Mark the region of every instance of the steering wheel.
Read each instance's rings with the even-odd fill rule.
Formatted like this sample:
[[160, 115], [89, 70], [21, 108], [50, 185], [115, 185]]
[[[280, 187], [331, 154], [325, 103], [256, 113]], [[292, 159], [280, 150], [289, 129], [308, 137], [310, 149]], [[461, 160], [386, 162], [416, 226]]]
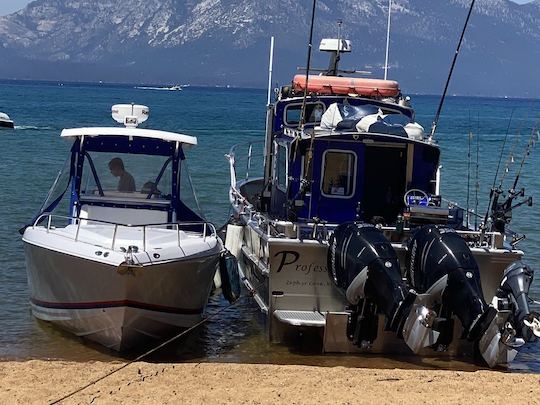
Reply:
[[[422, 190], [418, 189], [410, 189], [405, 193], [404, 198], [404, 202], [406, 206], [417, 205], [426, 205], [426, 207], [429, 203], [429, 197], [427, 193]], [[424, 202], [425, 200], [425, 204], [423, 204]]]

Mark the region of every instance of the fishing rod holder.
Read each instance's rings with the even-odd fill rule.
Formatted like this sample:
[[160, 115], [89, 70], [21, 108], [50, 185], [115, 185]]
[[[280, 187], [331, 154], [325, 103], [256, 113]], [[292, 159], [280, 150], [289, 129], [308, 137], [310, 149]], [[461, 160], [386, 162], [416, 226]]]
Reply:
[[518, 190], [512, 189], [508, 190], [507, 196], [502, 204], [498, 202], [499, 199], [504, 193], [500, 186], [499, 188], [492, 189], [493, 200], [490, 217], [491, 219], [491, 229], [499, 232], [504, 233], [506, 225], [509, 225], [512, 219], [512, 212], [514, 209], [524, 205], [531, 207], [533, 204], [533, 198], [530, 196], [523, 200], [514, 204], [514, 200], [525, 197], [525, 187]]

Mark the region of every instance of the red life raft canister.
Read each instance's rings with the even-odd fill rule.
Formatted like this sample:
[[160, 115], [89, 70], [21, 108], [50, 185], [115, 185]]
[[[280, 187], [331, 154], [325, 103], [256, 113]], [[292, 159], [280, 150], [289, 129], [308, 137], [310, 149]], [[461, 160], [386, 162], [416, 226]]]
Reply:
[[[399, 85], [396, 81], [376, 79], [346, 77], [326, 76], [310, 75], [308, 83], [308, 93], [331, 94], [355, 94], [366, 97], [397, 97], [400, 93]], [[293, 86], [295, 91], [304, 91], [306, 86], [306, 76], [298, 74], [293, 78]]]

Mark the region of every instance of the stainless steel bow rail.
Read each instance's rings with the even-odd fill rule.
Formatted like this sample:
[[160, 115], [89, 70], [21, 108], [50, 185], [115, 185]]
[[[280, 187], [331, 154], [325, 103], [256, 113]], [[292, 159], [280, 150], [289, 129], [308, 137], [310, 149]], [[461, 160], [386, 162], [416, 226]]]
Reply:
[[[178, 248], [181, 247], [181, 231], [190, 234], [200, 235], [205, 241], [207, 237], [217, 237], [217, 232], [215, 227], [212, 223], [204, 221], [184, 222], [172, 222], [138, 225], [118, 223], [108, 221], [60, 215], [45, 213], [38, 217], [32, 226], [33, 229], [38, 226], [42, 221], [46, 219], [45, 229], [49, 232], [53, 232], [57, 229], [53, 224], [53, 219], [58, 219], [76, 224], [77, 228], [73, 240], [78, 243], [80, 233], [81, 225], [84, 229], [90, 223], [107, 226], [112, 228], [111, 244], [106, 246], [96, 244], [94, 240], [92, 243], [104, 248], [109, 249], [114, 251], [115, 249], [118, 236], [118, 229], [122, 227], [126, 228], [142, 230], [142, 240], [143, 250], [146, 250], [147, 242], [147, 232], [148, 228], [172, 230], [176, 230]], [[55, 233], [66, 238], [70, 236], [65, 233]], [[201, 231], [196, 231], [192, 228], [201, 226]]]

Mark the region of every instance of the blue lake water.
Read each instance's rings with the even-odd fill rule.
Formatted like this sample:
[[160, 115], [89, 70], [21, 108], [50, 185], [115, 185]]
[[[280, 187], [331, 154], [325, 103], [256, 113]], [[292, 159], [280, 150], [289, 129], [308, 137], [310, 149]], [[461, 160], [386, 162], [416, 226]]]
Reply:
[[[266, 94], [265, 90], [200, 88], [190, 87], [181, 92], [143, 90], [128, 86], [86, 85], [22, 82], [0, 82], [0, 110], [9, 114], [16, 124], [14, 131], [0, 131], [0, 180], [2, 195], [0, 206], [0, 359], [55, 358], [77, 360], [100, 360], [114, 358], [112, 354], [69, 336], [33, 318], [30, 313], [22, 244], [17, 230], [30, 219], [39, 208], [54, 178], [66, 159], [71, 143], [59, 138], [60, 130], [71, 127], [113, 125], [109, 109], [113, 104], [133, 102], [148, 105], [151, 111], [147, 127], [184, 133], [198, 137], [199, 145], [188, 153], [188, 164], [201, 204], [209, 219], [218, 225], [224, 224], [229, 216], [228, 196], [229, 170], [224, 156], [234, 144], [263, 139]], [[515, 159], [506, 178], [506, 186], [513, 180], [532, 130], [539, 125], [540, 100], [449, 97], [441, 118], [437, 138], [442, 150], [442, 193], [444, 197], [466, 206], [468, 181], [470, 183], [469, 206], [475, 206], [476, 141], [479, 140], [479, 212], [484, 213], [507, 128], [509, 135], [501, 166], [503, 173], [510, 151], [514, 150]], [[256, 307], [247, 300], [207, 324], [192, 340], [197, 350], [187, 354], [184, 344], [173, 345], [160, 359], [189, 359], [334, 365], [371, 365], [369, 361], [336, 356], [297, 355], [292, 351], [266, 343]], [[540, 270], [540, 218], [537, 206], [520, 208], [515, 212], [511, 228], [528, 236], [519, 246], [527, 252], [526, 262]], [[540, 177], [536, 171], [540, 166], [540, 150], [533, 151], [524, 166], [519, 185], [536, 198], [540, 198]], [[417, 112], [417, 120], [426, 128], [430, 127], [439, 99], [432, 96], [413, 96], [412, 100]], [[515, 368], [540, 371], [540, 350], [534, 345], [521, 354]], [[219, 295], [213, 295], [208, 313], [215, 312], [227, 305]], [[468, 131], [473, 131], [471, 172], [468, 177]], [[530, 295], [540, 297], [540, 272]], [[414, 362], [406, 361], [398, 366], [416, 367]], [[390, 360], [386, 360], [385, 366], [397, 366]], [[432, 367], [452, 366], [446, 363]]]

